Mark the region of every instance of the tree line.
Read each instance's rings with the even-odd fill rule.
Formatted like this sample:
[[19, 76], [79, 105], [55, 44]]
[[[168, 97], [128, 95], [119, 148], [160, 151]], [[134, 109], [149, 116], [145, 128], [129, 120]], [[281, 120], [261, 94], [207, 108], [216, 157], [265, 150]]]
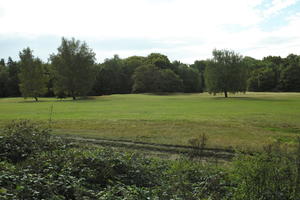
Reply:
[[76, 97], [89, 95], [94, 96], [112, 94], [143, 93], [171, 93], [175, 92], [194, 93], [207, 91], [214, 94], [223, 92], [226, 98], [229, 93], [252, 91], [256, 91], [263, 92], [267, 91], [300, 92], [300, 56], [291, 54], [285, 58], [277, 56], [268, 56], [260, 60], [249, 57], [245, 57], [233, 51], [227, 50], [213, 50], [213, 58], [205, 60], [198, 60], [190, 65], [177, 61], [171, 62], [168, 57], [159, 53], [152, 53], [146, 57], [140, 56], [133, 56], [122, 59], [117, 55], [112, 58], [107, 59], [102, 63], [96, 63], [95, 54], [91, 48], [84, 42], [78, 40], [62, 38], [61, 44], [58, 48], [56, 53], [51, 54], [48, 62], [44, 62], [33, 55], [33, 51], [28, 47], [19, 52], [19, 61], [14, 61], [9, 57], [6, 63], [4, 59], [0, 59], [0, 97], [15, 97], [19, 96], [28, 97], [33, 97], [37, 101], [39, 96], [51, 97], [55, 96], [59, 98], [70, 97], [76, 100]]

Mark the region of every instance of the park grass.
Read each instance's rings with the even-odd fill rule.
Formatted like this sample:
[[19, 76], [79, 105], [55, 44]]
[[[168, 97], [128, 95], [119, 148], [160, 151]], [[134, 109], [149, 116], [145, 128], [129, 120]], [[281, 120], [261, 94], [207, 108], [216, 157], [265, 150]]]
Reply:
[[114, 95], [94, 97], [74, 101], [70, 99], [58, 100], [54, 98], [41, 98], [39, 103], [31, 99], [15, 98], [0, 98], [0, 128], [14, 119], [29, 119], [47, 123], [51, 118], [51, 125], [55, 134], [69, 134], [84, 137], [131, 140], [167, 144], [188, 145], [188, 140], [199, 136], [204, 133], [208, 136], [208, 147], [248, 149], [253, 150], [259, 150], [266, 144], [279, 140], [292, 147], [300, 133], [300, 93], [251, 93], [231, 95], [229, 99], [222, 96], [213, 96], [205, 93], [199, 94], [155, 95], [147, 94]]

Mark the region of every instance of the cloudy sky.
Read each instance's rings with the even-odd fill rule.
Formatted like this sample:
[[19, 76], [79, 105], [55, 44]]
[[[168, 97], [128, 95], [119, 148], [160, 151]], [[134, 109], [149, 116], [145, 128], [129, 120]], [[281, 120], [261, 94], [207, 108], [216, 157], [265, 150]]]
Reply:
[[196, 60], [210, 58], [213, 49], [230, 49], [240, 53], [245, 56], [260, 58], [269, 55], [279, 55], [284, 57], [291, 53], [300, 54], [300, 0], [125, 0], [15, 0], [0, 0], [0, 58], [6, 58], [10, 56], [14, 59], [18, 59], [18, 52], [28, 46], [34, 50], [34, 54], [46, 61], [51, 53], [55, 53], [61, 41], [61, 37], [74, 38], [87, 42], [96, 54], [99, 62], [116, 54], [123, 58], [134, 55], [140, 55], [144, 56], [152, 52], [157, 52], [165, 54], [172, 60], [178, 60], [188, 63], [192, 63]]

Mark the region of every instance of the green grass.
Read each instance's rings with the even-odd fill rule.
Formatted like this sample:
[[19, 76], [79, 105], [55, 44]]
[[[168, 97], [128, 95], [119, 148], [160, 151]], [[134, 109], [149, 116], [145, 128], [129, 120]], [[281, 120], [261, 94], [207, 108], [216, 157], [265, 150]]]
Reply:
[[[300, 93], [248, 93], [235, 95], [226, 99], [221, 96], [213, 96], [206, 94], [182, 94], [166, 96], [132, 94], [128, 95], [117, 95], [94, 97], [89, 99], [73, 101], [71, 99], [59, 100], [52, 98], [41, 98], [39, 102], [35, 102], [31, 99], [15, 98], [0, 98], [0, 128], [13, 119], [29, 119], [41, 121], [48, 121], [51, 116], [55, 134], [72, 134], [87, 137], [121, 139], [170, 144], [188, 144], [188, 140], [204, 133], [209, 137], [208, 145], [212, 147], [232, 147], [258, 149], [267, 143], [278, 139], [292, 146], [296, 138], [300, 133]], [[53, 110], [51, 115], [51, 108], [53, 104]]]

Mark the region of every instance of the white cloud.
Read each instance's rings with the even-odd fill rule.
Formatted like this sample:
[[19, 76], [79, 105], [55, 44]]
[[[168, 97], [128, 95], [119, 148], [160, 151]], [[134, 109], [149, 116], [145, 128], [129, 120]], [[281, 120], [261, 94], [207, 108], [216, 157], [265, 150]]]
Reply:
[[[288, 23], [281, 28], [271, 32], [262, 31], [259, 26], [265, 19], [296, 3], [298, 0], [273, 0], [267, 10], [259, 10], [258, 8], [264, 0], [229, 0], [225, 1], [215, 0], [200, 1], [196, 0], [114, 0], [31, 0], [0, 0], [0, 34], [4, 35], [28, 37], [32, 38], [43, 35], [62, 36], [89, 39], [89, 41], [103, 40], [136, 38], [148, 40], [158, 41], [157, 49], [153, 47], [142, 50], [138, 49], [105, 50], [94, 47], [102, 61], [103, 56], [110, 57], [114, 54], [119, 54], [123, 57], [134, 55], [145, 55], [153, 51], [164, 53], [175, 59], [191, 63], [196, 59], [204, 59], [210, 57], [213, 48], [229, 48], [254, 57], [260, 57], [274, 53], [281, 54], [291, 51], [299, 51], [300, 45], [299, 39], [300, 35], [300, 15], [288, 19]], [[272, 38], [283, 38], [281, 45], [272, 44]], [[158, 45], [164, 43], [173, 44], [169, 48]], [[237, 27], [238, 30], [229, 30], [228, 26]]]
[[66, 35], [71, 36], [78, 35], [104, 37], [134, 37], [141, 36], [154, 38], [175, 36], [185, 37], [190, 36], [209, 35], [211, 31], [217, 31], [220, 25], [228, 23], [246, 25], [252, 25], [260, 21], [252, 8], [261, 1], [255, 0], [248, 3], [238, 0], [233, 0], [223, 1], [213, 0], [204, 2], [196, 0], [185, 0], [164, 1], [161, 3], [142, 0], [130, 0], [126, 1], [120, 0], [100, 1], [92, 0], [86, 1], [72, 0], [53, 0], [49, 1], [31, 0], [24, 1], [10, 0], [2, 0], [1, 3], [5, 11], [5, 16], [0, 19], [0, 24], [6, 29], [1, 29], [1, 33], [23, 33], [32, 35], [45, 34]]
[[267, 17], [271, 15], [276, 14], [283, 9], [284, 9], [296, 3], [298, 1], [296, 0], [272, 0], [271, 7], [267, 9], [264, 13], [265, 17]]

